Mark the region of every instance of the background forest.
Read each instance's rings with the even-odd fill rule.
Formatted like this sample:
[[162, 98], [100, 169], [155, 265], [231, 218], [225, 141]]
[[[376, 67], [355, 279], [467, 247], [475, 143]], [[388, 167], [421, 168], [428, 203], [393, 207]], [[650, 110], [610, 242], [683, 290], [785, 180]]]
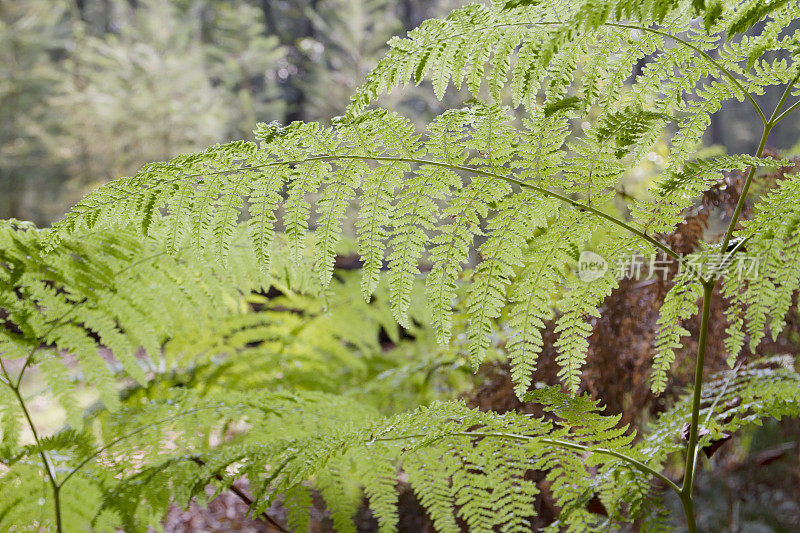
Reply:
[[[213, 0], [2, 0], [0, 8], [0, 215], [46, 224], [60, 217], [87, 189], [107, 180], [133, 173], [146, 162], [162, 160], [231, 139], [251, 138], [256, 122], [329, 119], [342, 112], [353, 90], [386, 50], [386, 41], [459, 4], [453, 1], [389, 0], [263, 0], [241, 1]], [[422, 121], [442, 106], [427, 91], [404, 97]]]
[[[386, 40], [466, 2], [449, 0], [0, 0], [0, 218], [26, 219], [44, 227], [59, 219], [87, 191], [106, 181], [135, 173], [142, 165], [236, 139], [252, 139], [256, 122], [311, 120], [329, 122], [345, 108], [353, 92], [387, 49]], [[708, 531], [796, 531], [800, 526], [800, 479], [797, 421], [772, 423], [737, 436], [705, 466], [698, 483], [699, 497], [713, 507], [698, 512]], [[623, 413], [627, 422], [645, 423], [664, 409], [691, 382], [691, 368], [681, 361], [695, 350], [690, 339], [679, 354], [675, 377], [666, 394], [656, 398], [650, 394], [646, 376], [659, 301], [670, 286], [657, 281], [643, 285], [631, 283], [605, 302], [608, 309], [591, 339], [585, 390], [606, 402], [610, 413]], [[465, 397], [472, 406], [498, 411], [525, 410], [515, 395], [507, 364], [487, 364], [475, 378], [463, 371], [459, 353], [439, 353], [426, 328], [395, 329], [381, 304], [357, 307], [348, 300], [331, 302], [303, 302], [308, 320], [329, 320], [331, 311], [367, 319], [376, 336], [346, 341], [368, 352], [392, 354], [369, 362], [363, 375], [408, 381], [401, 373], [422, 368], [428, 373], [424, 383], [414, 383], [415, 392], [391, 400], [406, 409], [435, 398]], [[236, 494], [224, 493], [204, 511], [195, 505], [187, 513], [174, 508], [165, 525], [169, 531], [218, 530], [273, 531], [265, 521], [243, 519], [247, 507]], [[714, 119], [704, 141], [708, 153], [748, 151], [759, 142], [741, 102], [728, 101]], [[723, 185], [705, 193], [699, 210], [673, 237], [672, 246], [688, 252], [715, 223], [701, 207], [732, 208], [738, 199], [730, 192], [743, 177], [734, 171]], [[428, 87], [405, 91], [389, 104], [422, 123], [469, 97], [448, 93], [441, 102]], [[776, 128], [768, 148], [785, 156], [800, 152], [800, 124], [790, 119]], [[401, 495], [401, 531], [421, 531], [429, 524], [410, 491]], [[630, 193], [642, 190], [665, 163], [657, 150], [630, 176]], [[799, 353], [800, 322], [795, 318], [769, 349], [773, 353]], [[248, 303], [257, 311], [288, 306], [289, 291], [271, 290]], [[354, 253], [345, 246], [336, 264], [341, 285], [358, 285], [345, 271], [359, 267]], [[549, 331], [537, 379], [551, 383], [557, 371], [548, 354], [554, 333]], [[355, 390], [366, 377], [336, 375], [330, 381]], [[726, 369], [722, 347], [712, 351], [709, 371]], [[328, 530], [331, 520], [321, 508], [311, 519], [316, 530]], [[555, 514], [551, 502], [542, 501], [539, 515], [544, 522]], [[366, 512], [357, 522], [360, 530], [374, 530], [375, 522]], [[769, 108], [781, 97], [778, 88], [763, 98]], [[49, 404], [38, 405], [39, 416], [46, 421]], [[614, 383], [599, 378], [613, 373], [624, 375]], [[721, 343], [722, 330], [711, 334], [711, 343]], [[270, 509], [270, 516], [282, 517], [285, 509]], [[764, 184], [779, 178], [764, 174]], [[721, 317], [722, 307], [711, 311]]]

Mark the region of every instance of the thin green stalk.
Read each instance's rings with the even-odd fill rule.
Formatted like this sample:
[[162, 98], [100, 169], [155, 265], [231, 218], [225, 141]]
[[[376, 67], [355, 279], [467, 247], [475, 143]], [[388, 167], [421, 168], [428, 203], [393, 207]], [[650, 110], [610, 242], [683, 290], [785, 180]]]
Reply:
[[695, 515], [694, 502], [691, 495], [680, 494], [680, 499], [684, 511], [686, 522], [688, 527], [689, 533], [696, 533], [698, 532]]
[[[755, 157], [761, 157], [768, 138], [772, 129], [776, 124], [800, 105], [800, 101], [786, 110], [783, 114], [779, 114], [784, 106], [792, 88], [800, 77], [799, 73], [792, 81], [788, 83], [774, 111], [768, 121], [765, 122], [763, 131]], [[751, 166], [746, 179], [734, 212], [724, 237], [721, 248], [722, 253], [726, 250], [739, 219], [755, 174], [756, 166]]]
[[788, 115], [799, 107], [800, 107], [800, 101], [799, 101], [797, 102], [796, 102], [784, 112], [773, 120], [773, 124], [776, 124], [782, 121]]
[[697, 529], [692, 497], [696, 468], [699, 417], [702, 394], [703, 374], [709, 323], [711, 299], [716, 279], [704, 283], [701, 324], [697, 357], [695, 368], [693, 399], [692, 404], [692, 412], [683, 483], [679, 493], [686, 515], [690, 533], [696, 533]]
[[[604, 448], [594, 448], [579, 444], [557, 439], [519, 434], [499, 432], [455, 432], [440, 436], [439, 439], [448, 436], [481, 437], [482, 438], [491, 437], [522, 441], [535, 441], [557, 447], [590, 454], [594, 453], [612, 456], [621, 460], [641, 471], [659, 479], [680, 496], [681, 490], [674, 482], [660, 472], [633, 458], [616, 451]], [[371, 441], [394, 441], [415, 438], [427, 438], [427, 434], [412, 434], [395, 437], [376, 438]]]
[[[718, 278], [714, 276], [704, 282], [701, 324], [697, 358], [695, 368], [692, 414], [689, 432], [689, 443], [687, 449], [683, 484], [679, 493], [690, 533], [697, 533], [697, 528], [693, 497], [693, 489], [696, 476], [696, 471], [698, 452], [699, 417], [702, 392], [704, 363], [709, 324], [710, 308], [710, 301]], [[799, 73], [787, 86], [769, 120], [765, 121], [761, 138], [755, 156], [760, 158], [770, 133], [775, 124], [799, 105], [795, 104], [782, 114], [780, 113], [794, 84], [800, 79]], [[728, 247], [733, 233], [738, 222], [757, 168], [751, 165], [734, 212], [730, 221], [720, 249], [724, 252]], [[740, 246], [730, 254], [737, 252], [744, 247]]]
[[[215, 175], [231, 174], [245, 170], [264, 169], [279, 166], [295, 165], [317, 161], [325, 161], [355, 159], [365, 161], [382, 162], [406, 162], [421, 165], [429, 165], [459, 171], [466, 172], [502, 180], [519, 186], [533, 190], [545, 196], [562, 201], [580, 210], [589, 212], [596, 216], [607, 220], [644, 240], [676, 260], [682, 263], [682, 259], [679, 254], [664, 244], [620, 219], [546, 188], [535, 185], [507, 176], [472, 167], [457, 165], [419, 158], [379, 156], [339, 154], [322, 154], [301, 159], [285, 161], [272, 161], [268, 163], [205, 173], [190, 174], [161, 182], [157, 185], [173, 183], [184, 180]], [[116, 202], [129, 198], [136, 193], [130, 193], [111, 200]], [[112, 202], [99, 203], [95, 208]]]
[[0, 367], [4, 375], [8, 380], [7, 386], [11, 389], [15, 396], [31, 431], [35, 444], [40, 448], [39, 455], [41, 459], [53, 493], [56, 528], [57, 533], [62, 533], [62, 523], [60, 499], [60, 486], [58, 483], [54, 466], [45, 451], [41, 449], [41, 442], [38, 433], [26, 404], [20, 392], [19, 387], [10, 384], [11, 379], [1, 359], [0, 360]]
[[800, 70], [797, 75], [788, 83], [777, 105], [775, 110], [769, 120], [769, 123], [774, 126], [793, 111], [800, 105], [800, 100], [788, 108], [786, 111], [779, 115], [778, 114], [783, 107], [792, 89], [800, 78]]

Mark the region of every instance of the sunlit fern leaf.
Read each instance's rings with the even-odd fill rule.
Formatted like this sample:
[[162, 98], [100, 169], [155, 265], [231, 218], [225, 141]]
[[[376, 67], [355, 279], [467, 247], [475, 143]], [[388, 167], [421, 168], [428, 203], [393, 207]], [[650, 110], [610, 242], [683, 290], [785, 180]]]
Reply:
[[404, 462], [404, 470], [420, 502], [426, 510], [437, 530], [443, 533], [458, 533], [460, 529], [454, 517], [455, 504], [451, 483], [451, 476], [453, 472], [461, 468], [461, 464], [453, 457], [449, 455], [442, 457], [433, 450], [419, 450], [407, 458]]
[[663, 126], [664, 121], [667, 117], [662, 113], [642, 109], [641, 107], [634, 106], [625, 108], [612, 114], [604, 115], [594, 131], [598, 141], [602, 143], [609, 141], [613, 142], [615, 149], [614, 153], [619, 159], [649, 131], [659, 126]]
[[[274, 228], [276, 217], [275, 212], [280, 202], [280, 192], [286, 175], [279, 169], [269, 169], [265, 172], [260, 172], [253, 176], [249, 184], [250, 194], [248, 199], [250, 216], [249, 229], [253, 249], [260, 266], [265, 273], [270, 273], [271, 248], [274, 235]], [[239, 214], [238, 209], [231, 205], [227, 208], [231, 211], [229, 221], [234, 223]], [[229, 233], [222, 237], [227, 241], [231, 240], [234, 224], [226, 227]], [[233, 192], [237, 191], [239, 187], [245, 187], [242, 183]]]
[[0, 527], [7, 530], [24, 527], [33, 529], [41, 526], [43, 522], [49, 526], [53, 526], [53, 508], [52, 501], [45, 498], [47, 486], [42, 483], [40, 472], [41, 466], [33, 464], [23, 464], [17, 466], [11, 471], [3, 476], [4, 496], [0, 501]]
[[[428, 238], [426, 232], [433, 229], [439, 209], [436, 203], [437, 199], [448, 195], [451, 189], [461, 185], [461, 178], [451, 170], [443, 166], [423, 165], [406, 179], [395, 208], [395, 215], [390, 243], [392, 250], [389, 256], [390, 275], [389, 280], [395, 318], [402, 324], [407, 324], [406, 316], [414, 277], [419, 273], [418, 262]], [[461, 165], [466, 159], [465, 150], [459, 146], [466, 136], [463, 131], [470, 119], [470, 114], [462, 111], [451, 111], [442, 115], [429, 125], [430, 137], [425, 146], [426, 151], [451, 165]]]
[[[410, 165], [406, 162], [399, 161], [386, 163], [368, 171], [362, 184], [361, 205], [356, 226], [357, 250], [363, 262], [362, 279], [362, 291], [366, 299], [374, 293], [379, 281], [379, 273], [383, 267], [386, 243], [394, 216], [394, 197], [404, 178], [411, 170]], [[363, 129], [362, 138], [366, 138], [362, 145], [364, 152], [371, 155], [380, 153], [402, 158], [411, 158], [420, 153], [419, 141], [412, 124], [402, 116], [392, 113], [376, 112], [374, 120], [366, 124]]]
[[[481, 235], [481, 219], [486, 217], [490, 204], [496, 204], [512, 191], [505, 181], [481, 175], [471, 177], [469, 184], [458, 190], [443, 213], [444, 220], [437, 233], [431, 240], [431, 256], [433, 265], [427, 279], [428, 295], [436, 331], [441, 342], [447, 342], [450, 337], [452, 306], [455, 296], [455, 283], [464, 263], [466, 263], [476, 235]], [[510, 155], [501, 143], [509, 138], [510, 132], [502, 109], [492, 108], [476, 108], [472, 124], [475, 132], [467, 145], [485, 154], [490, 168], [500, 167], [508, 161]], [[477, 358], [480, 352], [479, 348], [474, 354]]]
[[500, 316], [500, 312], [506, 306], [506, 291], [518, 268], [522, 266], [527, 242], [524, 236], [532, 234], [537, 228], [547, 227], [548, 217], [552, 212], [541, 208], [548, 205], [548, 201], [542, 202], [538, 195], [521, 193], [501, 200], [497, 214], [487, 225], [488, 239], [479, 249], [482, 259], [475, 272], [467, 300], [467, 308], [472, 317], [468, 331], [470, 343], [470, 355], [473, 366], [477, 368], [483, 360], [490, 341], [492, 330], [492, 321]]
[[767, 16], [776, 11], [783, 8], [789, 3], [788, 0], [779, 0], [755, 1], [743, 2], [743, 4], [737, 11], [727, 30], [727, 35], [729, 39], [738, 34], [743, 33]]
[[331, 517], [336, 531], [349, 532], [355, 532], [356, 528], [353, 522], [354, 517], [362, 500], [361, 488], [354, 481], [347, 478], [334, 464], [331, 469], [327, 472], [321, 472], [316, 481], [316, 485], [325, 500], [326, 504], [331, 511]]
[[787, 166], [788, 176], [779, 182], [777, 187], [762, 197], [756, 205], [754, 218], [743, 223], [741, 229], [735, 233], [738, 238], [747, 239], [747, 253], [739, 255], [728, 263], [723, 281], [724, 294], [732, 302], [725, 314], [729, 323], [727, 345], [731, 361], [736, 357], [744, 344], [745, 334], [749, 336], [751, 349], [755, 349], [766, 334], [765, 327], [769, 325], [774, 335], [782, 330], [791, 304], [787, 304], [796, 291], [797, 265], [800, 260], [800, 245], [796, 230], [800, 216], [796, 200], [800, 185], [795, 166]]
[[521, 397], [530, 385], [532, 375], [536, 367], [538, 357], [543, 348], [542, 333], [546, 322], [553, 314], [550, 294], [555, 292], [563, 277], [565, 268], [573, 259], [573, 251], [588, 238], [588, 234], [581, 228], [580, 219], [567, 212], [558, 215], [560, 220], [534, 242], [530, 251], [526, 255], [526, 265], [512, 291], [510, 297], [512, 302], [509, 324], [511, 331], [508, 342], [508, 346], [512, 367], [512, 375], [517, 395]]
[[370, 507], [379, 524], [379, 531], [386, 533], [397, 530], [399, 520], [397, 484], [398, 470], [397, 465], [386, 461], [383, 458], [391, 455], [385, 447], [379, 443], [375, 443], [354, 454], [355, 463], [358, 477], [363, 485], [365, 494], [368, 498]]
[[[251, 254], [248, 248], [240, 248], [224, 270], [216, 264], [177, 262], [159, 241], [140, 241], [127, 232], [103, 232], [62, 239], [60, 247], [50, 252], [46, 251], [47, 231], [31, 229], [17, 230], [4, 223], [1, 233], [0, 263], [3, 274], [0, 283], [4, 296], [2, 306], [8, 312], [7, 324], [26, 338], [25, 366], [40, 363], [44, 378], [52, 394], [65, 408], [70, 426], [81, 428], [80, 412], [74, 398], [77, 387], [86, 386], [99, 392], [101, 401], [112, 410], [119, 405], [119, 383], [116, 375], [130, 377], [143, 385], [160, 358], [163, 340], [183, 321], [196, 321], [199, 325], [213, 315], [211, 301], [238, 297], [244, 278], [251, 287], [260, 285], [259, 276], [244, 266], [239, 256]], [[163, 236], [163, 227], [153, 227], [150, 232]], [[206, 266], [217, 269], [217, 274], [210, 274]]]
[[723, 156], [686, 162], [680, 170], [665, 173], [653, 187], [650, 199], [637, 201], [632, 210], [633, 217], [648, 231], [665, 232], [672, 231], [683, 219], [683, 211], [687, 208], [705, 191], [720, 180], [723, 172], [734, 170], [742, 171], [753, 165], [776, 169], [782, 162], [769, 158], [757, 158], [743, 154], [728, 156]]
[[683, 321], [698, 313], [697, 300], [700, 295], [701, 284], [693, 278], [690, 271], [686, 270], [674, 279], [674, 284], [665, 297], [665, 300], [661, 307], [657, 323], [658, 327], [655, 342], [655, 352], [652, 375], [650, 379], [652, 392], [661, 393], [666, 389], [668, 372], [675, 359], [675, 351], [681, 347], [680, 338], [689, 334], [683, 325]]
[[40, 361], [39, 367], [45, 382], [52, 391], [58, 400], [59, 404], [64, 410], [66, 414], [66, 423], [71, 427], [77, 430], [81, 430], [83, 426], [82, 413], [74, 394], [73, 378], [63, 363], [58, 358], [56, 354], [51, 354]]

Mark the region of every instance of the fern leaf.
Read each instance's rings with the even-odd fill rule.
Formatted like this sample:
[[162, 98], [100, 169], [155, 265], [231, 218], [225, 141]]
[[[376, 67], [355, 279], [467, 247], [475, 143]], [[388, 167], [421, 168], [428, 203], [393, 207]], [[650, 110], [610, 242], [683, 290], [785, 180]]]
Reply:
[[675, 358], [675, 350], [681, 347], [680, 338], [690, 333], [683, 327], [682, 321], [689, 318], [697, 312], [697, 300], [700, 295], [701, 284], [687, 269], [674, 279], [674, 284], [667, 294], [661, 308], [657, 323], [658, 329], [656, 334], [654, 363], [651, 378], [651, 390], [656, 393], [664, 392], [666, 388], [668, 371]]

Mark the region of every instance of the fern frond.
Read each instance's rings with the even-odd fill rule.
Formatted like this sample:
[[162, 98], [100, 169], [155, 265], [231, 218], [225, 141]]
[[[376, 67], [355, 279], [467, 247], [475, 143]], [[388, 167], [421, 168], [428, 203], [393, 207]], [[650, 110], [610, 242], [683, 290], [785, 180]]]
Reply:
[[[446, 343], [452, 335], [452, 310], [461, 286], [466, 285], [470, 359], [479, 364], [489, 344], [491, 325], [508, 309], [524, 340], [510, 344], [519, 393], [527, 388], [538, 350], [535, 330], [547, 314], [543, 305], [560, 290], [560, 266], [544, 266], [523, 251], [539, 227], [552, 235], [555, 210], [549, 199], [560, 199], [568, 210], [586, 209], [591, 215], [581, 219], [586, 235], [595, 231], [601, 218], [637, 236], [631, 247], [666, 247], [658, 234], [674, 231], [689, 206], [718, 180], [721, 171], [783, 163], [741, 155], [697, 160], [694, 154], [714, 113], [729, 99], [748, 100], [765, 125], [768, 120], [754, 98], [771, 85], [795, 80], [797, 67], [785, 57], [796, 50], [796, 36], [781, 32], [795, 17], [797, 0], [759, 5], [755, 2], [699, 2], [684, 0], [650, 2], [582, 0], [575, 2], [498, 2], [468, 5], [439, 20], [428, 20], [404, 38], [391, 39], [390, 49], [354, 96], [346, 113], [329, 128], [318, 124], [259, 125], [256, 143], [232, 143], [143, 168], [136, 176], [111, 182], [89, 195], [49, 233], [50, 246], [87, 228], [134, 226], [143, 234], [163, 232], [159, 218], [166, 207], [170, 252], [189, 233], [195, 249], [222, 262], [229, 256], [246, 198], [252, 249], [267, 274], [279, 210], [296, 263], [302, 256], [307, 230], [314, 228], [315, 272], [323, 286], [331, 281], [335, 254], [346, 228], [344, 221], [349, 207], [356, 206], [356, 248], [364, 264], [363, 295], [368, 299], [379, 285], [379, 273], [387, 262], [394, 319], [406, 327], [414, 282], [428, 262], [427, 295], [438, 340]], [[430, 79], [439, 98], [451, 82], [458, 88], [465, 84], [476, 100], [463, 109], [447, 111], [426, 126], [426, 136], [419, 136], [408, 119], [373, 106], [378, 97], [396, 86]], [[615, 285], [607, 278], [561, 299], [568, 312], [560, 318], [562, 375], [575, 389], [590, 327], [586, 320]], [[608, 214], [609, 204], [629, 168], [648, 152], [674, 121], [677, 130], [669, 139], [668, 167], [646, 200], [637, 200], [631, 219]], [[780, 283], [764, 281], [765, 301], [749, 308], [742, 324], [755, 344], [767, 323], [779, 331], [790, 290]], [[519, 271], [546, 267], [551, 277], [525, 291], [552, 291], [532, 304], [536, 312], [517, 310], [518, 296], [505, 294]], [[724, 32], [750, 28], [756, 19], [765, 22], [762, 27], [723, 43]], [[528, 203], [528, 196], [534, 222], [522, 223], [512, 213]], [[769, 268], [785, 274], [783, 250], [776, 250]], [[503, 108], [501, 100], [508, 95], [518, 110]], [[153, 334], [135, 343], [155, 347]], [[319, 197], [313, 213], [307, 197]], [[582, 116], [581, 135], [572, 119]], [[703, 15], [704, 30], [691, 20]], [[732, 348], [740, 335], [732, 328]]]
[[702, 286], [689, 270], [685, 270], [674, 278], [672, 287], [668, 292], [661, 307], [657, 324], [656, 338], [654, 343], [655, 351], [653, 369], [650, 379], [651, 383], [651, 390], [656, 393], [662, 393], [666, 390], [668, 372], [675, 359], [675, 350], [682, 346], [680, 341], [681, 337], [688, 335], [689, 331], [683, 327], [683, 321], [695, 315], [697, 311], [697, 301], [702, 291]]
[[[752, 361], [744, 365], [713, 375], [706, 383], [702, 392], [699, 416], [701, 423], [700, 445], [701, 449], [726, 435], [730, 435], [743, 428], [761, 425], [766, 418], [780, 419], [785, 416], [796, 417], [800, 411], [800, 375], [796, 370], [794, 358], [789, 356], [771, 356]], [[643, 441], [636, 446], [650, 457], [665, 456], [684, 447], [680, 441], [681, 429], [691, 416], [692, 394], [684, 394], [672, 409], [660, 415]]]
[[779, 182], [777, 187], [760, 199], [753, 219], [742, 223], [742, 227], [736, 234], [738, 238], [747, 239], [747, 254], [735, 258], [726, 265], [723, 285], [724, 295], [732, 301], [726, 313], [729, 323], [727, 344], [730, 360], [735, 359], [745, 341], [745, 334], [749, 336], [751, 351], [755, 349], [766, 334], [766, 325], [770, 327], [773, 337], [782, 331], [797, 285], [797, 265], [800, 258], [800, 242], [797, 235], [797, 227], [800, 220], [800, 213], [797, 208], [798, 188], [798, 173], [790, 166], [788, 176]]
[[536, 240], [527, 259], [527, 264], [513, 290], [511, 297], [512, 303], [509, 324], [512, 331], [507, 342], [512, 365], [512, 374], [515, 385], [515, 391], [519, 397], [528, 389], [537, 360], [543, 346], [541, 332], [547, 320], [553, 315], [550, 295], [556, 291], [564, 274], [564, 268], [573, 258], [574, 251], [588, 238], [587, 232], [583, 230], [581, 217], [573, 216], [569, 211], [560, 215], [564, 219], [557, 224]]

